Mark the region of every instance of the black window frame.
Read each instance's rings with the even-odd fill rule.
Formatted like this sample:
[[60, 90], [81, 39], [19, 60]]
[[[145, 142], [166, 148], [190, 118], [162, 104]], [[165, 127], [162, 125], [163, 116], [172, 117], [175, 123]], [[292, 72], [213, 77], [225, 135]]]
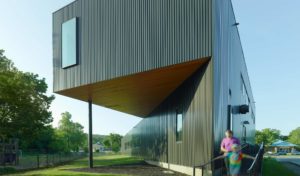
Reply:
[[[176, 138], [176, 142], [182, 142], [183, 138], [183, 128], [184, 116], [182, 111], [177, 110], [176, 113], [176, 121], [175, 130]], [[179, 115], [181, 115], [181, 129], [180, 132], [178, 128], [179, 122], [178, 124], [179, 120]]]
[[[78, 65], [79, 61], [78, 56], [78, 51], [79, 47], [78, 40], [79, 35], [78, 34], [79, 29], [78, 31], [79, 22], [78, 17], [74, 17], [72, 18], [71, 18], [65, 21], [61, 24], [61, 67], [62, 69], [66, 69]], [[68, 22], [72, 20], [75, 20], [75, 63], [68, 65], [63, 65], [63, 59], [64, 61], [63, 54], [64, 50], [63, 43], [63, 37], [64, 39], [63, 34], [64, 36], [63, 31], [63, 25]]]

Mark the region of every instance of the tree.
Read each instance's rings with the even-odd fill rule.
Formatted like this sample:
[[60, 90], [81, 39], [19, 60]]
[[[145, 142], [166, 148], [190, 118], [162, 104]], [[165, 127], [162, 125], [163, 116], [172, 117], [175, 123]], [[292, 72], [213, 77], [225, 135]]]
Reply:
[[111, 142], [109, 137], [108, 136], [104, 139], [103, 144], [105, 148], [107, 148], [111, 149]]
[[20, 71], [14, 66], [13, 62], [6, 57], [3, 50], [0, 50], [0, 128], [0, 138], [19, 138], [21, 147], [24, 149], [29, 146], [33, 145], [37, 138], [38, 138], [39, 132], [51, 123], [53, 119], [52, 114], [49, 110], [50, 104], [54, 100], [54, 96], [47, 96], [46, 93], [48, 87], [43, 77], [42, 79], [36, 74]]
[[112, 133], [110, 133], [109, 136], [108, 136], [104, 139], [103, 143], [106, 148], [111, 148], [113, 152], [119, 152], [121, 147], [121, 142], [122, 136], [118, 134]]
[[80, 124], [72, 121], [71, 119], [72, 115], [68, 112], [65, 112], [60, 115], [62, 116], [60, 122], [59, 120], [59, 125], [57, 131], [57, 133], [58, 137], [62, 138], [64, 142], [63, 141], [63, 146], [64, 144], [65, 148], [64, 150], [68, 152], [71, 151], [76, 151], [80, 150], [78, 149], [85, 146], [84, 145], [87, 139], [86, 140], [86, 136], [83, 130], [84, 127]]
[[16, 67], [14, 67], [14, 63], [10, 60], [4, 55], [4, 50], [0, 49], [0, 70], [1, 72], [10, 71], [17, 71]]
[[300, 127], [297, 128], [291, 131], [288, 137], [288, 141], [294, 144], [300, 145]]
[[34, 149], [40, 152], [51, 152], [55, 149], [52, 148], [52, 144], [54, 140], [54, 132], [55, 132], [51, 125], [48, 125], [41, 129], [37, 135], [36, 134], [35, 140], [29, 143], [26, 142], [28, 141], [23, 141], [23, 146], [27, 146], [25, 147], [29, 149]]
[[99, 143], [103, 144], [104, 138], [105, 140], [105, 135], [93, 134], [93, 143]]
[[277, 139], [281, 138], [280, 137], [280, 131], [276, 129], [273, 129], [268, 128], [261, 130], [262, 131], [257, 130], [255, 136], [255, 138], [256, 144], [260, 144], [260, 143], [264, 142], [264, 144], [268, 146], [269, 145]]

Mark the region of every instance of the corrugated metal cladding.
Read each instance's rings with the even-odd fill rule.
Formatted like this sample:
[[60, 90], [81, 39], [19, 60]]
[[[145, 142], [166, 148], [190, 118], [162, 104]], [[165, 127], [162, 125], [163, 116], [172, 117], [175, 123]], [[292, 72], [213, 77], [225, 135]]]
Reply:
[[[245, 94], [242, 93], [242, 77], [243, 77], [250, 102], [251, 112], [244, 115], [240, 114], [233, 114], [233, 127], [234, 135], [240, 138], [242, 137], [242, 127], [241, 123], [246, 120], [250, 122], [250, 124], [246, 125], [247, 133], [247, 142], [252, 143], [254, 142], [255, 125], [254, 120], [251, 116], [252, 112], [255, 116], [255, 108], [254, 101], [251, 89], [245, 61], [240, 39], [237, 27], [232, 5], [230, 0], [213, 0], [213, 56], [212, 58], [214, 70], [214, 111], [213, 109], [214, 115], [213, 117], [214, 121], [213, 133], [214, 132], [215, 155], [219, 155], [220, 145], [221, 140], [224, 136], [224, 132], [227, 128], [228, 109], [228, 105], [235, 107], [242, 104], [246, 104], [249, 102], [245, 102]], [[231, 89], [231, 96], [229, 92]]]
[[[122, 140], [122, 151], [135, 156], [141, 156], [147, 160], [151, 160], [181, 165], [190, 166], [203, 163], [211, 159], [213, 150], [212, 139], [212, 98], [213, 94], [212, 81], [212, 63], [210, 62], [201, 68], [189, 78], [178, 88], [158, 107], [157, 107], [149, 117], [144, 119], [129, 132]], [[183, 137], [182, 142], [176, 142], [176, 113], [178, 110], [183, 112]]]
[[[54, 92], [70, 88], [97, 82], [135, 73], [153, 69], [205, 57], [212, 55], [211, 12], [211, 0], [77, 0], [69, 5], [53, 13], [53, 54], [54, 76]], [[78, 28], [79, 34], [78, 38], [79, 46], [79, 65], [66, 69], [61, 69], [61, 24], [69, 19], [74, 17], [78, 17]]]

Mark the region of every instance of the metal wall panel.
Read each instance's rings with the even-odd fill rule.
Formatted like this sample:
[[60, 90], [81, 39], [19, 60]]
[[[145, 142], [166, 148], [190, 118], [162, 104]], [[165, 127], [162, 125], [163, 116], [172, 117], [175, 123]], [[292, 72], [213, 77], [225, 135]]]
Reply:
[[[250, 106], [251, 112], [246, 114], [233, 114], [233, 130], [235, 136], [241, 139], [242, 135], [242, 127], [241, 123], [246, 120], [250, 122], [250, 124], [246, 125], [247, 129], [247, 142], [254, 143], [255, 127], [254, 120], [251, 115], [252, 111], [255, 116], [255, 106], [249, 79], [245, 60], [237, 27], [232, 5], [230, 0], [213, 0], [213, 54], [212, 58], [214, 70], [214, 108], [213, 112], [214, 130], [213, 129], [214, 137], [214, 145], [215, 156], [219, 155], [221, 141], [224, 136], [224, 133], [227, 128], [228, 109], [228, 105], [235, 107], [246, 103], [244, 102], [245, 96], [242, 92], [241, 85], [242, 81], [241, 77], [243, 77], [250, 102]], [[229, 90], [231, 90], [231, 97], [229, 94]]]
[[[147, 118], [143, 120], [124, 137], [122, 147], [129, 143], [128, 149], [124, 150], [136, 156], [141, 156], [147, 159], [189, 166], [202, 163], [219, 154], [219, 145], [226, 129], [228, 105], [236, 106], [242, 104], [244, 99], [241, 88], [241, 76], [244, 79], [252, 110], [255, 115], [255, 107], [244, 57], [233, 11], [231, 0], [82, 0], [78, 0], [53, 13], [53, 52], [54, 92], [58, 91], [136, 73], [209, 56], [213, 56], [206, 68], [201, 69], [187, 80], [173, 93]], [[61, 23], [74, 17], [78, 17], [79, 42], [79, 65], [65, 69], [61, 69]], [[251, 124], [247, 126], [249, 138], [247, 142], [253, 142], [255, 125], [250, 113], [243, 115], [237, 114], [233, 115], [234, 120], [233, 127], [236, 137], [241, 137], [241, 121], [248, 120]], [[176, 112], [177, 108], [182, 108], [185, 116], [182, 143], [177, 143], [175, 136], [175, 124]], [[229, 97], [229, 89], [232, 91]]]
[[[53, 13], [53, 49], [54, 83], [54, 92], [79, 86], [97, 82], [135, 73], [153, 69], [205, 57], [211, 55], [211, 0], [78, 0]], [[79, 65], [66, 69], [61, 69], [61, 24], [69, 19], [74, 17], [78, 17], [79, 39]]]
[[[135, 156], [141, 156], [147, 160], [151, 160], [181, 165], [189, 166], [198, 165], [207, 161], [212, 157], [212, 106], [212, 62], [200, 69], [189, 78], [166, 99], [149, 117], [144, 119], [129, 132], [122, 140], [122, 151]], [[179, 110], [183, 112], [183, 137], [182, 142], [176, 142], [176, 111]]]

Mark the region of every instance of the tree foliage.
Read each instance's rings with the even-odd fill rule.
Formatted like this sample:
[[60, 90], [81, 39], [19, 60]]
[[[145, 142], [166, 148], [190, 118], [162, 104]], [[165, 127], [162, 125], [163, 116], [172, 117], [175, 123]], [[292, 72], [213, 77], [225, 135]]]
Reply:
[[105, 135], [93, 134], [93, 143], [98, 143], [103, 144], [103, 142], [106, 136]]
[[86, 143], [87, 137], [83, 130], [84, 127], [80, 124], [71, 120], [72, 115], [69, 112], [65, 112], [61, 114], [61, 120], [59, 121], [59, 125], [57, 131], [58, 138], [59, 137], [63, 139], [63, 141], [62, 142], [65, 147], [64, 150], [67, 151], [79, 151], [80, 148], [84, 147], [85, 143]]
[[25, 148], [35, 144], [34, 143], [37, 139], [39, 135], [39, 132], [49, 125], [52, 121], [52, 115], [49, 109], [51, 103], [54, 99], [54, 96], [47, 96], [46, 93], [48, 87], [43, 77], [42, 79], [36, 74], [20, 71], [14, 66], [13, 62], [6, 57], [3, 50], [0, 50], [0, 128], [0, 138], [19, 138], [22, 147]]
[[112, 133], [111, 133], [104, 139], [103, 143], [106, 148], [110, 148], [113, 152], [119, 152], [121, 147], [121, 142], [122, 136], [118, 134]]
[[300, 127], [297, 128], [291, 131], [288, 137], [288, 141], [294, 144], [300, 145]]
[[269, 145], [276, 140], [280, 138], [280, 131], [276, 129], [273, 129], [268, 128], [261, 130], [262, 131], [257, 130], [255, 136], [255, 138], [256, 144], [260, 144], [260, 143], [264, 142], [264, 144], [268, 146]]

